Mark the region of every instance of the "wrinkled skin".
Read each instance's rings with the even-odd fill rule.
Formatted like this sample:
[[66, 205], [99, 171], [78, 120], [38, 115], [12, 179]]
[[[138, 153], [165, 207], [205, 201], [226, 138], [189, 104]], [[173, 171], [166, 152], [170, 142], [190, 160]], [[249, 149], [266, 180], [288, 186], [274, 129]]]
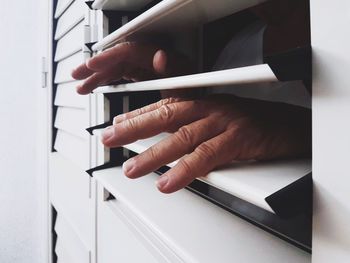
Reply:
[[[107, 147], [117, 147], [164, 132], [172, 132], [168, 137], [139, 155], [130, 159], [124, 163], [123, 168], [126, 176], [130, 178], [137, 178], [145, 175], [168, 163], [180, 159], [176, 165], [158, 179], [157, 184], [158, 189], [164, 193], [171, 193], [180, 189], [192, 182], [195, 178], [204, 176], [209, 172], [219, 166], [229, 163], [234, 160], [267, 160], [311, 155], [311, 115], [309, 110], [281, 103], [275, 103], [250, 99], [244, 99], [231, 95], [214, 95], [198, 99], [185, 98], [184, 93], [168, 92], [170, 97], [140, 109], [131, 112], [116, 116], [112, 125], [104, 131], [102, 141]], [[77, 68], [71, 73], [75, 79], [86, 80], [76, 90], [81, 94], [87, 94], [99, 86], [118, 79], [141, 80], [187, 73], [191, 71], [190, 63], [181, 57], [159, 49], [154, 46], [135, 43], [123, 43], [103, 52]]]

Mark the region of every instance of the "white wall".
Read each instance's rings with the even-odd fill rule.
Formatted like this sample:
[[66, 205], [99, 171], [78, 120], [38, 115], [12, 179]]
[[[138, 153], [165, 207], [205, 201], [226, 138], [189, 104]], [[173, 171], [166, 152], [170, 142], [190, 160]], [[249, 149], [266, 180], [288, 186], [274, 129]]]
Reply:
[[1, 52], [0, 59], [0, 118], [1, 122], [0, 141], [0, 262], [7, 263], [27, 262], [32, 263], [43, 262], [42, 257], [45, 253], [42, 240], [44, 236], [43, 214], [38, 212], [42, 207], [43, 200], [41, 196], [43, 188], [38, 179], [44, 174], [39, 174], [37, 153], [44, 145], [44, 139], [38, 139], [38, 104], [38, 93], [40, 89], [40, 52], [39, 48], [42, 43], [39, 38], [40, 26], [39, 22], [44, 13], [39, 4], [43, 0], [28, 1], [24, 0], [16, 1], [10, 1], [0, 0], [0, 48]]
[[324, 0], [311, 0], [311, 7], [313, 54], [314, 61], [313, 90], [313, 170], [314, 188], [313, 257], [313, 263], [327, 263], [332, 262], [337, 263], [350, 262], [350, 193], [349, 189], [350, 181], [349, 161], [350, 155], [350, 56], [349, 48], [350, 44], [349, 28], [350, 22], [350, 0], [342, 0], [330, 1]]

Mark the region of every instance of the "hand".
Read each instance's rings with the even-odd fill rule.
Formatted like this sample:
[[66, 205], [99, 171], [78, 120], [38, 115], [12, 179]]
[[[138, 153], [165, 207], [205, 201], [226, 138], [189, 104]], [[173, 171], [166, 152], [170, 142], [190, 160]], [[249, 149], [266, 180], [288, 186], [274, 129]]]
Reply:
[[98, 87], [123, 79], [135, 81], [186, 74], [190, 73], [192, 70], [191, 62], [183, 56], [170, 52], [166, 52], [158, 47], [150, 45], [132, 42], [125, 42], [116, 45], [95, 56], [72, 71], [72, 78], [79, 80], [85, 80], [82, 85], [77, 87], [77, 92], [81, 94], [88, 94]]
[[176, 160], [181, 159], [175, 166], [160, 177], [157, 182], [157, 186], [161, 192], [170, 193], [179, 190], [192, 182], [195, 178], [204, 176], [217, 167], [229, 163], [234, 160], [265, 160], [291, 157], [311, 154], [311, 142], [310, 111], [302, 108], [280, 103], [275, 103], [246, 99], [242, 99], [229, 95], [219, 95], [200, 100], [184, 100], [168, 98], [134, 111], [116, 116], [113, 122], [113, 126], [109, 127], [104, 131], [102, 141], [108, 147], [116, 147], [131, 143], [137, 140], [154, 136], [162, 132], [174, 132], [173, 134], [147, 150], [125, 162], [123, 168], [126, 176], [130, 178], [138, 178]]

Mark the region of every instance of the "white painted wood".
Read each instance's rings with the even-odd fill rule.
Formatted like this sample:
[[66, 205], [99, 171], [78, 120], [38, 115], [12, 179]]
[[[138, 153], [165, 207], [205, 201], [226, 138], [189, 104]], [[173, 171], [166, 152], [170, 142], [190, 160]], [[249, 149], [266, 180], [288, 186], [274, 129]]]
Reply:
[[349, 201], [350, 197], [349, 185], [350, 181], [349, 163], [350, 149], [350, 124], [349, 120], [350, 108], [350, 91], [349, 87], [350, 79], [349, 71], [350, 67], [350, 55], [349, 51], [350, 41], [349, 33], [350, 15], [350, 2], [346, 0], [336, 0], [330, 6], [328, 1], [322, 0], [312, 0], [311, 5], [311, 35], [313, 50], [313, 129], [313, 169], [314, 191], [313, 243], [313, 263], [349, 262], [350, 258], [350, 205]]
[[128, 11], [136, 11], [146, 5], [152, 2], [152, 0], [134, 0], [130, 1], [120, 0], [95, 0], [92, 6], [95, 9], [107, 10]]
[[[268, 211], [274, 212], [265, 200], [265, 198], [292, 183], [311, 172], [311, 160], [305, 159], [299, 159], [297, 160], [290, 160], [263, 162], [237, 162], [210, 173], [205, 177], [199, 179], [226, 192], [262, 208]], [[156, 136], [143, 140], [139, 140], [123, 147], [137, 153], [141, 153], [168, 136], [170, 135], [166, 133], [163, 133]], [[178, 162], [175, 161], [167, 166], [173, 167]]]
[[48, 234], [47, 238], [48, 244], [48, 259], [46, 262], [50, 263], [54, 263], [54, 257], [52, 249], [54, 244], [52, 229], [54, 226], [54, 218], [55, 214], [52, 208], [51, 195], [51, 171], [50, 152], [52, 151], [53, 137], [53, 131], [52, 127], [53, 121], [53, 112], [54, 108], [52, 107], [53, 103], [54, 93], [53, 84], [54, 74], [55, 76], [54, 67], [54, 50], [53, 41], [55, 32], [54, 26], [55, 20], [54, 22], [55, 5], [54, 0], [46, 1], [49, 6], [49, 12], [47, 20], [48, 24], [47, 28], [48, 34], [43, 34], [48, 37], [47, 42], [48, 49], [47, 53], [48, 61], [47, 65], [48, 69], [47, 79], [52, 81], [48, 81], [47, 96], [47, 105], [46, 103], [47, 111], [47, 118], [45, 121], [46, 126], [45, 127], [48, 133], [47, 144], [47, 155], [46, 153], [47, 168], [45, 172], [47, 181], [46, 190], [48, 198], [46, 206], [47, 208], [48, 222], [47, 230]]
[[66, 220], [84, 245], [88, 250], [92, 250], [95, 243], [94, 217], [95, 209], [95, 205], [94, 200], [91, 196], [91, 178], [79, 167], [70, 160], [66, 158], [59, 153], [55, 152], [50, 154], [50, 198], [51, 202], [60, 215], [65, 217]]
[[[102, 94], [96, 94], [95, 96], [94, 94], [96, 101], [96, 124], [99, 124], [107, 122], [110, 120], [110, 115], [109, 117], [110, 109], [110, 103], [108, 99]], [[110, 149], [106, 147], [102, 144], [101, 139], [99, 136], [92, 136], [95, 138], [96, 142], [96, 158], [97, 166], [101, 165], [109, 161], [110, 159]]]
[[55, 252], [57, 256], [57, 263], [73, 263], [75, 262], [73, 258], [69, 252], [63, 245], [62, 241], [59, 238], [56, 243]]
[[98, 212], [97, 217], [97, 223], [98, 221], [97, 230], [98, 234], [97, 247], [98, 262], [108, 263], [121, 262], [145, 262], [147, 263], [158, 262], [146, 247], [142, 244], [140, 239], [128, 228], [124, 216], [117, 212], [119, 209], [118, 204], [114, 207], [114, 201], [104, 201], [103, 196], [103, 188], [100, 188], [97, 209]]
[[107, 16], [105, 16], [103, 12], [99, 10], [96, 10], [95, 13], [95, 25], [97, 33], [96, 37], [96, 41], [98, 41], [102, 39], [108, 35], [109, 31], [109, 25]]
[[[244, 67], [197, 74], [168, 78], [146, 81], [137, 82], [117, 85], [115, 86], [107, 86], [101, 87], [95, 90], [94, 93], [110, 93], [132, 91], [162, 90], [194, 88], [211, 87], [216, 87], [228, 85], [253, 83], [270, 82], [274, 82], [278, 81], [271, 69], [267, 64], [262, 64], [260, 65]], [[232, 89], [235, 89], [235, 86], [231, 86]]]
[[62, 244], [61, 240], [57, 240], [55, 251], [55, 252], [57, 256], [57, 263], [74, 263], [74, 259], [73, 261], [72, 257], [65, 247]]
[[[104, 187], [100, 184], [97, 191], [98, 197], [97, 196], [99, 211], [100, 207], [111, 212], [109, 214], [113, 213], [113, 217], [117, 217], [122, 223], [120, 225], [124, 228], [124, 232], [128, 232], [132, 239], [137, 239], [137, 243], [140, 247], [143, 252], [145, 247], [149, 253], [145, 254], [152, 254], [151, 261], [153, 263], [155, 258], [159, 262], [167, 262], [172, 263], [183, 262], [170, 247], [169, 247], [160, 239], [153, 232], [153, 231], [140, 221], [136, 215], [125, 205], [117, 200], [107, 200], [109, 193]], [[111, 239], [118, 238], [119, 235], [113, 235]], [[102, 213], [97, 216], [103, 216]]]
[[86, 130], [89, 126], [89, 112], [83, 109], [64, 107], [58, 107], [56, 115], [55, 122], [54, 126], [59, 129], [67, 132], [84, 139], [88, 139], [89, 135], [87, 131]]
[[89, 142], [89, 140], [71, 134], [62, 130], [58, 130], [57, 133], [55, 142], [54, 146], [55, 150], [56, 150], [69, 160], [76, 164], [78, 167], [84, 171], [90, 168]]
[[2, 124], [0, 143], [0, 166], [2, 170], [0, 192], [0, 263], [24, 262], [47, 263], [48, 250], [47, 241], [47, 170], [47, 152], [46, 141], [48, 132], [47, 127], [47, 90], [41, 88], [41, 58], [46, 56], [48, 35], [45, 31], [47, 30], [48, 0], [36, 0], [34, 1], [1, 1], [0, 14], [1, 49], [0, 72], [0, 77], [2, 88], [2, 94], [0, 98], [0, 117]]
[[57, 84], [57, 89], [56, 91], [54, 105], [58, 106], [67, 107], [77, 108], [82, 109], [86, 109], [88, 108], [89, 98], [88, 96], [84, 96], [80, 95], [76, 92], [76, 87], [82, 82], [78, 81], [74, 81], [72, 82], [63, 83], [58, 85]]
[[83, 0], [75, 0], [63, 14], [58, 20], [55, 35], [55, 40], [59, 40], [61, 38], [69, 31], [80, 22], [84, 19], [85, 14], [87, 7]]
[[145, 33], [159, 31], [167, 32], [170, 30], [179, 30], [183, 31], [186, 28], [191, 27], [217, 19], [263, 2], [264, 0], [239, 0], [234, 1], [224, 0], [216, 0], [214, 5], [211, 0], [163, 0], [131, 21], [104, 38], [93, 46], [93, 51], [101, 50], [135, 33]]
[[54, 18], [57, 18], [63, 14], [63, 13], [74, 0], [58, 0], [57, 3], [56, 9], [55, 11]]
[[69, 82], [75, 80], [71, 77], [71, 73], [73, 69], [83, 63], [84, 63], [86, 54], [79, 52], [61, 61], [57, 64], [57, 67], [55, 77], [55, 83], [59, 84], [62, 83]]
[[85, 28], [83, 20], [71, 30], [58, 41], [57, 44], [55, 56], [55, 60], [56, 62], [61, 60], [82, 50], [82, 49], [84, 42], [84, 33]]
[[104, 164], [110, 161], [110, 149], [106, 147], [103, 145], [99, 136], [93, 136], [91, 137], [95, 140], [96, 156], [96, 166], [99, 166]]
[[64, 217], [64, 216], [58, 213], [55, 226], [55, 231], [57, 235], [57, 243], [56, 248], [57, 258], [61, 258], [62, 262], [66, 262], [67, 259], [70, 262], [85, 263], [89, 263], [90, 259], [89, 258], [89, 250], [85, 246], [77, 235], [74, 230], [69, 223]]
[[262, 263], [299, 262], [310, 262], [310, 255], [259, 229], [250, 224], [186, 190], [182, 190], [170, 195], [163, 194], [158, 191], [154, 183], [157, 178], [157, 174], [150, 174], [136, 180], [131, 180], [123, 176], [122, 168], [113, 168], [94, 173], [94, 178], [116, 197], [117, 201], [128, 208], [140, 222], [150, 230], [163, 242], [184, 262], [198, 262], [202, 263], [219, 261], [223, 263], [228, 262], [257, 262]]
[[[93, 121], [91, 126], [98, 125], [109, 121], [109, 114], [110, 110], [109, 109], [110, 105], [109, 104], [109, 100], [102, 95], [104, 94], [94, 94], [90, 96], [94, 103], [92, 117], [93, 117]], [[92, 145], [91, 149], [92, 159], [93, 163], [92, 166], [98, 166], [102, 165], [106, 163], [110, 160], [110, 149], [104, 146], [101, 141], [101, 137], [100, 133], [96, 134], [94, 129], [92, 137], [91, 135], [91, 141]]]

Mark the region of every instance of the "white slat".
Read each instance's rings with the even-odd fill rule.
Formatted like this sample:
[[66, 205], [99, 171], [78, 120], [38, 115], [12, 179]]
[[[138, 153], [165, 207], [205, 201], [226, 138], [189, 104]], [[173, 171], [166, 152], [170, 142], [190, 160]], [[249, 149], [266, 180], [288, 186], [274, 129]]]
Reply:
[[[273, 211], [265, 200], [265, 198], [292, 183], [311, 172], [311, 160], [305, 159], [301, 159], [299, 160], [291, 160], [264, 162], [240, 162], [234, 163], [222, 169], [211, 172], [206, 177], [200, 178], [200, 180], [253, 204], [273, 213]], [[123, 147], [137, 153], [142, 153], [150, 147], [169, 135], [164, 133], [145, 140], [141, 140]], [[176, 161], [167, 166], [173, 167], [178, 162]]]
[[[103, 198], [99, 198], [98, 204], [98, 216], [97, 220], [98, 222], [98, 233], [97, 237], [98, 251], [97, 253], [98, 257], [98, 262], [108, 263], [119, 262], [144, 262], [148, 263], [165, 262], [170, 262], [168, 261], [159, 261], [155, 259], [150, 251], [142, 244], [142, 240], [140, 240], [139, 236], [135, 236], [133, 232], [128, 228], [125, 219], [118, 214], [113, 207], [108, 206], [109, 202], [105, 202]], [[104, 193], [99, 192], [100, 196]]]
[[211, 0], [164, 0], [154, 6], [123, 26], [104, 38], [93, 46], [93, 51], [101, 50], [133, 34], [137, 33], [160, 32], [160, 31], [167, 32], [170, 30], [182, 30], [188, 27], [193, 27], [199, 24], [206, 23], [255, 5], [265, 1], [265, 0], [216, 0], [214, 5]]
[[81, 64], [85, 62], [85, 56], [83, 52], [79, 52], [61, 61], [57, 64], [57, 67], [55, 77], [55, 82], [56, 84], [73, 81], [74, 80], [71, 76], [71, 73], [74, 68]]
[[[110, 93], [130, 91], [164, 90], [174, 89], [178, 89], [210, 87], [216, 87], [228, 85], [268, 82], [276, 82], [278, 80], [271, 69], [267, 64], [262, 64], [260, 65], [250, 66], [239, 68], [230, 69], [198, 74], [189, 75], [177, 77], [168, 78], [146, 81], [123, 84], [112, 86], [101, 87], [95, 90], [94, 93]], [[235, 89], [235, 86], [231, 86], [232, 89]]]
[[63, 14], [63, 13], [74, 0], [58, 0], [55, 13], [54, 18], [57, 18]]
[[130, 1], [116, 0], [95, 0], [92, 6], [95, 9], [108, 10], [129, 11], [135, 11], [148, 4], [152, 2], [152, 0], [134, 0]]
[[86, 109], [88, 108], [89, 98], [88, 96], [84, 96], [80, 95], [76, 92], [76, 88], [80, 82], [78, 81], [74, 81], [76, 82], [71, 82], [60, 84], [57, 87], [55, 98], [54, 105], [59, 106], [70, 107], [77, 108]]
[[63, 246], [62, 241], [60, 238], [58, 238], [56, 243], [55, 252], [57, 256], [57, 263], [73, 263], [75, 262], [73, 258], [70, 254], [68, 250]]
[[93, 131], [92, 141], [94, 146], [92, 147], [97, 150], [95, 151], [96, 157], [96, 162], [95, 166], [98, 166], [108, 162], [109, 160], [110, 162], [110, 149], [104, 146], [101, 141], [101, 134], [103, 130], [104, 129], [97, 129]]
[[74, 108], [64, 107], [58, 107], [55, 122], [55, 127], [61, 130], [63, 130], [81, 138], [85, 139], [89, 138], [88, 132], [86, 130], [89, 126], [89, 113], [87, 110]]
[[85, 23], [81, 22], [76, 26], [59, 40], [57, 43], [56, 51], [55, 56], [55, 62], [59, 61], [82, 50], [83, 45], [84, 41], [84, 24]]
[[184, 189], [170, 195], [166, 195], [159, 192], [154, 183], [157, 178], [156, 174], [150, 174], [136, 180], [130, 180], [124, 176], [121, 168], [113, 168], [97, 172], [93, 174], [99, 185], [101, 185], [115, 196], [117, 200], [112, 200], [127, 208], [138, 220], [133, 222], [140, 229], [148, 229], [172, 250], [184, 262], [199, 262], [203, 263], [216, 262], [224, 263], [239, 262], [255, 262], [258, 258], [260, 263], [276, 263], [285, 262], [288, 258], [288, 262], [309, 263], [311, 259], [309, 254], [282, 241], [278, 238], [253, 226], [249, 223], [229, 213], [204, 199]]
[[55, 35], [55, 40], [59, 40], [64, 35], [75, 26], [84, 19], [85, 13], [85, 11], [87, 7], [83, 0], [75, 0], [63, 14], [58, 20]]
[[79, 238], [70, 224], [63, 216], [58, 213], [55, 226], [55, 230], [57, 234], [57, 240], [58, 240], [57, 244], [58, 246], [56, 252], [60, 252], [63, 254], [57, 254], [58, 258], [62, 257], [68, 260], [73, 260], [68, 262], [89, 263], [89, 251], [82, 242]]
[[95, 207], [94, 199], [91, 198], [92, 194], [91, 179], [88, 174], [73, 162], [60, 154], [59, 152], [50, 153], [50, 201], [53, 205], [59, 214], [64, 215], [65, 219], [69, 222], [79, 238], [86, 247], [90, 249], [94, 246], [94, 215]]
[[54, 148], [61, 154], [69, 160], [70, 160], [83, 170], [86, 170], [90, 168], [89, 140], [78, 137], [62, 130], [58, 130], [57, 133]]

